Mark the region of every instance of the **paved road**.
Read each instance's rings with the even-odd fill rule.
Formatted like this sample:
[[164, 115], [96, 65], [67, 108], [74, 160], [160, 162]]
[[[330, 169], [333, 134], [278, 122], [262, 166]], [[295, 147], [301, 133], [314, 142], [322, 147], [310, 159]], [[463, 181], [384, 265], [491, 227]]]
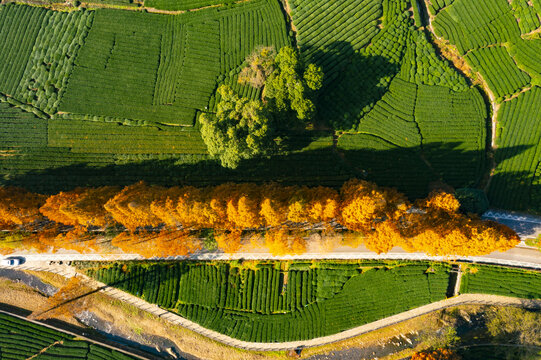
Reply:
[[[340, 247], [328, 253], [324, 253], [312, 250], [300, 255], [291, 255], [276, 257], [262, 250], [227, 255], [220, 252], [205, 252], [194, 254], [188, 258], [195, 260], [219, 260], [242, 259], [252, 260], [263, 259], [288, 260], [315, 259], [391, 259], [420, 260], [445, 261], [452, 259], [463, 261], [515, 266], [541, 270], [541, 252], [537, 249], [526, 247], [516, 247], [505, 252], [495, 252], [484, 256], [466, 257], [456, 257], [428, 256], [422, 253], [409, 253], [398, 247], [385, 254], [377, 254], [369, 250], [364, 245], [356, 248]], [[61, 252], [53, 254], [33, 254], [20, 252], [9, 256], [15, 256], [19, 255], [25, 257], [27, 263], [37, 265], [52, 261], [99, 261], [132, 260], [142, 259], [142, 257], [136, 254], [80, 254], [72, 252]], [[154, 260], [183, 260], [187, 257], [180, 257], [155, 258]]]
[[536, 238], [541, 234], [541, 217], [539, 216], [517, 212], [492, 209], [485, 212], [482, 216], [482, 218], [492, 220], [510, 227], [512, 229], [518, 234], [521, 239]]

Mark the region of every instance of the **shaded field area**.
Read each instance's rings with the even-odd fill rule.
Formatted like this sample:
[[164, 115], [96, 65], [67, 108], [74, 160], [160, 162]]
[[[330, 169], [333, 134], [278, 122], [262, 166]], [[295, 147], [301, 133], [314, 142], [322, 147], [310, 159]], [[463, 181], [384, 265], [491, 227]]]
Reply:
[[[350, 177], [361, 177], [398, 188], [413, 198], [425, 196], [431, 182], [442, 182], [454, 187], [479, 186], [486, 171], [487, 110], [479, 91], [437, 55], [427, 36], [413, 25], [410, 0], [375, 0], [332, 2], [319, 6], [317, 1], [290, 1], [291, 26], [278, 0], [253, 0], [231, 5], [230, 1], [190, 1], [179, 4], [164, 0], [148, 1], [145, 6], [174, 10], [218, 6], [176, 15], [166, 15], [108, 9], [82, 10], [66, 13], [20, 5], [3, 6], [0, 16], [11, 19], [1, 30], [0, 92], [5, 103], [0, 104], [0, 171], [2, 184], [15, 184], [46, 192], [106, 184], [126, 185], [143, 179], [151, 183], [200, 185], [230, 181], [277, 181], [287, 183], [339, 186]], [[289, 152], [264, 159], [247, 160], [235, 171], [223, 169], [209, 157], [199, 132], [198, 116], [203, 112], [216, 112], [216, 88], [227, 83], [239, 94], [254, 99], [261, 96], [261, 90], [237, 83], [247, 56], [259, 45], [279, 47], [297, 42], [301, 57], [322, 67], [325, 74], [324, 85], [318, 98], [320, 111], [313, 125], [316, 130], [288, 134], [285, 139]], [[25, 19], [33, 19], [32, 26], [22, 28], [17, 24]], [[18, 44], [15, 32], [26, 40]], [[116, 1], [121, 6], [130, 2]]]
[[[436, 35], [447, 40], [456, 47], [457, 51], [482, 78], [494, 96], [493, 103], [500, 108], [497, 115], [496, 150], [496, 170], [488, 191], [489, 198], [495, 206], [520, 210], [530, 210], [539, 211], [539, 177], [541, 170], [539, 140], [541, 136], [540, 128], [541, 84], [541, 39], [537, 36], [541, 27], [541, 4], [537, 1], [522, 1], [490, 0], [479, 6], [467, 0], [459, 0], [452, 2], [438, 2], [438, 6], [432, 5], [428, 7], [433, 19], [433, 25]], [[508, 157], [508, 145], [519, 146], [529, 146], [528, 150], [515, 157]], [[514, 177], [506, 176], [511, 173], [520, 174]]]
[[[1, 182], [5, 185], [22, 186], [32, 191], [52, 194], [80, 186], [129, 185], [143, 180], [150, 184], [169, 186], [176, 185], [191, 185], [195, 186], [216, 185], [226, 182], [254, 182], [258, 183], [275, 182], [291, 185], [327, 186], [339, 189], [347, 179], [356, 178], [372, 181], [381, 186], [394, 187], [413, 199], [423, 197], [443, 183], [455, 188], [474, 187], [480, 183], [484, 168], [479, 166], [479, 159], [484, 157], [484, 152], [463, 150], [460, 143], [434, 143], [429, 146], [397, 149], [380, 140], [361, 135], [345, 135], [338, 140], [343, 148], [336, 150], [329, 146], [330, 138], [322, 138], [304, 151], [244, 161], [234, 170], [221, 167], [217, 161], [210, 159], [187, 163], [171, 158], [141, 160], [136, 162], [124, 161], [105, 163], [90, 163], [83, 161], [77, 164], [58, 163], [52, 168], [53, 160], [47, 157], [49, 153], [30, 149], [23, 156], [14, 154], [3, 160], [3, 165], [17, 167], [32, 163], [41, 168], [18, 172], [14, 171]], [[424, 157], [427, 152], [444, 164], [449, 159], [459, 159], [463, 167], [434, 167]], [[527, 150], [528, 146], [509, 147], [508, 156], [515, 157]], [[522, 172], [498, 175], [511, 181], [521, 176]], [[460, 177], [461, 171], [469, 171], [476, 178], [466, 179]], [[66, 159], [70, 159], [69, 153], [64, 153]]]

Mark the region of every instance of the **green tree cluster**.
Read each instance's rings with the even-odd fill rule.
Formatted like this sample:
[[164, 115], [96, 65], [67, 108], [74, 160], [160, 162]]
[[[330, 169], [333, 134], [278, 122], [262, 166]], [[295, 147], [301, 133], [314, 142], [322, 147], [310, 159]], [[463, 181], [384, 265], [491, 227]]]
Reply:
[[306, 66], [300, 60], [298, 52], [291, 47], [284, 47], [279, 52], [275, 59], [275, 69], [266, 80], [263, 92], [263, 98], [268, 101], [271, 108], [276, 112], [285, 112], [294, 111], [298, 119], [303, 120], [310, 120], [314, 115], [316, 110], [314, 99], [317, 90], [322, 87], [323, 75], [321, 68], [313, 64]]
[[313, 64], [304, 65], [296, 50], [289, 46], [283, 48], [276, 54], [273, 48], [259, 46], [247, 59], [248, 66], [242, 71], [238, 81], [257, 87], [263, 86], [263, 99], [251, 99], [238, 96], [228, 85], [223, 85], [218, 88], [220, 98], [216, 114], [202, 114], [200, 118], [202, 137], [212, 157], [219, 158], [223, 167], [236, 168], [242, 160], [272, 154], [278, 147], [276, 141], [281, 132], [297, 126], [299, 122], [305, 122], [312, 119], [316, 111], [315, 99], [316, 91], [322, 87], [323, 74], [321, 69]]
[[259, 100], [251, 100], [239, 97], [229, 86], [223, 85], [218, 88], [218, 92], [221, 97], [216, 115], [202, 114], [200, 118], [202, 137], [211, 155], [220, 159], [222, 166], [232, 168], [236, 168], [241, 160], [268, 154], [273, 148], [273, 130], [270, 124], [270, 118], [267, 110]]

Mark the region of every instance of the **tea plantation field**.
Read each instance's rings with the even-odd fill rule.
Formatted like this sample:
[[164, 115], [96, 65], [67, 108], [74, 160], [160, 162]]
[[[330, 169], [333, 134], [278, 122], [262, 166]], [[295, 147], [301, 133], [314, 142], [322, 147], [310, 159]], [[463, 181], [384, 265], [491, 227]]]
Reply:
[[[492, 0], [475, 7], [465, 0], [419, 2], [407, 0], [345, 0], [337, 1], [301, 0], [252, 0], [237, 2], [228, 0], [152, 1], [96, 0], [87, 8], [38, 7], [9, 4], [0, 6], [0, 139], [0, 184], [19, 184], [33, 190], [51, 192], [75, 187], [130, 183], [143, 179], [151, 183], [200, 185], [228, 181], [278, 181], [286, 183], [336, 186], [353, 177], [362, 177], [384, 186], [392, 186], [414, 198], [426, 195], [432, 183], [444, 183], [456, 187], [486, 187], [491, 164], [486, 157], [491, 135], [491, 104], [483, 87], [454, 68], [432, 43], [434, 34], [455, 44], [461, 57], [483, 76], [498, 108], [497, 168], [487, 190], [493, 205], [506, 208], [535, 208], [541, 199], [538, 143], [541, 135], [538, 130], [540, 61], [539, 0]], [[199, 133], [198, 115], [216, 111], [216, 90], [221, 83], [231, 85], [239, 94], [252, 98], [261, 97], [261, 90], [237, 82], [246, 57], [259, 45], [282, 47], [286, 45], [297, 46], [303, 59], [323, 67], [324, 83], [318, 98], [318, 115], [312, 130], [302, 134], [292, 133], [287, 140], [293, 151], [266, 159], [246, 160], [235, 170], [224, 169], [209, 156]]]
[[128, 360], [136, 358], [114, 350], [81, 340], [75, 340], [74, 336], [56, 331], [0, 312], [0, 359], [19, 360], [29, 359], [52, 360], [61, 358], [68, 359], [95, 360]]
[[173, 311], [203, 326], [241, 340], [256, 342], [279, 342], [310, 339], [336, 333], [429, 303], [444, 299], [449, 285], [450, 265], [435, 263], [400, 263], [368, 261], [353, 263], [331, 262], [264, 262], [258, 263], [216, 262], [138, 263], [132, 262], [87, 270], [90, 276]]
[[537, 0], [518, 0], [510, 1], [490, 0], [478, 4], [467, 0], [443, 1], [441, 5], [429, 7], [436, 35], [447, 40], [454, 45], [472, 68], [481, 75], [493, 96], [493, 101], [497, 109], [496, 156], [497, 167], [488, 190], [489, 197], [493, 205], [506, 208], [541, 210], [538, 203], [541, 196], [540, 180], [541, 170], [541, 140], [541, 39], [539, 35], [541, 24], [541, 2]]
[[462, 279], [460, 293], [481, 293], [517, 297], [527, 299], [541, 299], [541, 272], [531, 271], [501, 267], [497, 266], [476, 265], [471, 267], [462, 275]]

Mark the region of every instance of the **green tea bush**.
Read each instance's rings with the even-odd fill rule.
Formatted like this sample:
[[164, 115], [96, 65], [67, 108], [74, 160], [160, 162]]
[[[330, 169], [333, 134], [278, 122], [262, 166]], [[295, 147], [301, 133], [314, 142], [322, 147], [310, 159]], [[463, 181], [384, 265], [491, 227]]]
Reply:
[[460, 293], [475, 293], [490, 294], [517, 297], [527, 299], [541, 299], [541, 272], [525, 270], [486, 265], [475, 265], [463, 274], [462, 277]]
[[500, 98], [513, 94], [530, 83], [530, 77], [519, 69], [513, 59], [509, 54], [505, 47], [497, 46], [492, 46], [471, 51], [466, 58], [482, 75], [489, 87], [493, 92], [496, 98]]
[[499, 111], [497, 120], [502, 130], [498, 140], [500, 149], [496, 151], [496, 169], [488, 191], [489, 198], [493, 206], [520, 209], [524, 209], [530, 207], [539, 208], [538, 202], [534, 202], [532, 189], [536, 189], [533, 182], [539, 162], [539, 139], [541, 135], [541, 88], [536, 86], [513, 99], [503, 103]]
[[333, 334], [418, 306], [445, 298], [449, 277], [449, 265], [421, 263], [411, 264], [406, 263], [393, 267], [369, 263], [363, 264], [332, 262], [316, 263], [309, 267], [292, 264], [288, 270], [282, 270], [279, 262], [259, 263], [254, 266], [242, 267], [232, 263], [179, 262], [167, 264], [144, 264], [128, 263], [124, 271], [122, 263], [110, 267], [90, 270], [88, 274], [100, 280], [164, 307], [173, 309], [185, 317], [206, 327], [241, 340], [260, 342], [279, 342], [306, 339]]
[[12, 95], [16, 93], [33, 50], [34, 45], [43, 25], [47, 23], [50, 12], [46, 9], [20, 5], [9, 4], [5, 6], [0, 6], [0, 23], [2, 26], [0, 29], [0, 93]]
[[134, 358], [114, 350], [80, 340], [74, 340], [73, 336], [11, 316], [6, 314], [0, 313], [0, 357], [3, 359], [21, 360], [29, 358], [45, 360], [54, 360], [60, 358], [91, 360], [98, 359], [129, 360]]

